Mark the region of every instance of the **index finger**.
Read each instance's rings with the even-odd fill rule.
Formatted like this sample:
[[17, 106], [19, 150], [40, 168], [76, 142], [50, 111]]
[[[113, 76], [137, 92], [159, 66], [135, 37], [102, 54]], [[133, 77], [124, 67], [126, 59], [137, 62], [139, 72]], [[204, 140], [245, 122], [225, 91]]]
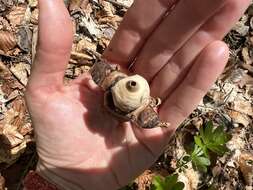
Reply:
[[145, 40], [160, 23], [165, 15], [179, 0], [135, 0], [133, 4], [126, 14], [119, 28], [110, 43], [104, 54], [104, 58], [112, 62], [117, 63], [123, 66], [127, 67], [133, 60], [137, 54], [139, 50], [144, 44]]

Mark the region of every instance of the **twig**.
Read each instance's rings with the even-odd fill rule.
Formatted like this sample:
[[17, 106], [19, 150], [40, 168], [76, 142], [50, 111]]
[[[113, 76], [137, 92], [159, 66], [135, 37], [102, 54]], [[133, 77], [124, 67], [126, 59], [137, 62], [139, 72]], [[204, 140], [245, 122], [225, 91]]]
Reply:
[[120, 6], [126, 9], [130, 9], [128, 8], [130, 7], [122, 3], [118, 2], [115, 0], [104, 0], [106, 1], [113, 4], [113, 5]]

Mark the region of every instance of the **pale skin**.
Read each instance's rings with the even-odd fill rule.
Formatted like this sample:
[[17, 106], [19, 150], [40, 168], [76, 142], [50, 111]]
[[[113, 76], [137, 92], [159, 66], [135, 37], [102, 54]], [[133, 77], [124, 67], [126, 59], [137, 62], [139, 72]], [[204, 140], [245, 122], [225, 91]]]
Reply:
[[113, 190], [127, 184], [155, 162], [178, 126], [195, 108], [223, 70], [229, 56], [229, 51], [227, 47], [221, 40], [248, 7], [251, 0], [181, 0], [171, 14], [166, 14], [170, 0], [136, 0], [125, 16], [124, 20], [103, 56], [111, 62], [119, 64], [125, 71], [136, 57], [134, 64], [131, 68], [133, 72], [144, 76], [150, 83], [152, 95], [161, 98], [163, 102], [159, 110], [159, 114], [162, 120], [171, 123], [170, 128], [141, 129], [129, 123], [120, 123], [103, 108], [103, 93], [93, 82], [88, 73], [66, 85], [62, 81], [69, 59], [73, 36], [71, 20], [62, 0], [39, 0], [40, 15], [39, 20], [39, 40], [36, 58], [33, 66], [26, 93], [26, 99], [35, 130], [38, 154], [40, 160], [37, 167], [38, 173], [62, 189], [90, 189], [97, 190], [104, 189]]

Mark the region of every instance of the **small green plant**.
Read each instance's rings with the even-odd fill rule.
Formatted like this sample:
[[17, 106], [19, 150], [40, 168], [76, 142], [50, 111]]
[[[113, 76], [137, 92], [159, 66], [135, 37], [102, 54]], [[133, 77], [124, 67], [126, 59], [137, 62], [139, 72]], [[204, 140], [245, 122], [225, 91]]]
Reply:
[[220, 156], [224, 155], [228, 150], [227, 146], [226, 148], [226, 144], [230, 139], [231, 137], [224, 130], [224, 126], [219, 126], [216, 128], [214, 128], [213, 124], [210, 120], [205, 126], [200, 128], [200, 132], [198, 136], [194, 136], [194, 148], [192, 152], [191, 153], [184, 156], [177, 162], [177, 166], [180, 172], [186, 168], [187, 168], [187, 163], [192, 162], [194, 167], [201, 171], [206, 172], [211, 163], [210, 158], [210, 152], [212, 152]]
[[164, 178], [162, 178], [159, 176], [155, 176], [152, 183], [151, 188], [151, 190], [183, 190], [184, 188], [184, 183], [178, 181], [178, 174], [175, 174], [168, 176]]
[[193, 166], [194, 166], [199, 170], [205, 172], [207, 172], [208, 166], [212, 165], [211, 164], [210, 159], [207, 157], [206, 156], [203, 151], [202, 148], [197, 145], [195, 145], [194, 150], [191, 155], [191, 160], [193, 164]]
[[[177, 172], [181, 172], [188, 167], [187, 163], [192, 162], [193, 166], [200, 171], [207, 172], [208, 167], [211, 165], [210, 156], [211, 151], [219, 156], [223, 156], [228, 150], [226, 144], [232, 137], [224, 131], [224, 126], [219, 126], [216, 128], [214, 128], [212, 121], [208, 121], [204, 126], [200, 128], [200, 131], [198, 135], [194, 136], [194, 145], [191, 152], [183, 156], [178, 160], [177, 165]], [[178, 174], [174, 174], [163, 178], [156, 176], [154, 177], [153, 182], [151, 186], [151, 190], [180, 190], [184, 189], [184, 184], [178, 181]], [[209, 190], [214, 189], [213, 187]]]
[[224, 155], [228, 150], [227, 146], [226, 148], [226, 143], [231, 139], [230, 135], [227, 134], [224, 130], [224, 126], [219, 126], [215, 129], [214, 130], [213, 124], [210, 120], [206, 125], [206, 127], [205, 128], [201, 127], [200, 130], [200, 135], [194, 137], [194, 140], [197, 145], [201, 148], [206, 156], [209, 157], [208, 150], [213, 152], [220, 156]]

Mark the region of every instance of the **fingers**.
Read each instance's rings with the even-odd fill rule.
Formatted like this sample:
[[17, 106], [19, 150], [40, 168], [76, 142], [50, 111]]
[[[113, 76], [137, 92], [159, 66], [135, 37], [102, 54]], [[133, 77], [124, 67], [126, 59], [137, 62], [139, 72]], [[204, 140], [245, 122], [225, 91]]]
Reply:
[[229, 53], [228, 47], [224, 43], [219, 41], [215, 41], [208, 46], [200, 53], [195, 62], [193, 66], [190, 70], [187, 76], [183, 81], [173, 93], [163, 104], [160, 110], [159, 114], [162, 121], [169, 122], [171, 125], [167, 128], [156, 128], [147, 130], [134, 127], [133, 130], [136, 137], [152, 151], [154, 155], [156, 154], [160, 154], [163, 149], [170, 139], [170, 137], [174, 132], [179, 124], [193, 111], [207, 91], [211, 86], [222, 71], [228, 59]]
[[104, 58], [119, 64], [126, 66], [134, 59], [139, 50], [143, 45], [146, 39], [150, 34], [157, 26], [161, 21], [164, 15], [178, 0], [135, 0], [131, 8], [127, 12], [118, 30], [111, 41], [109, 46], [104, 54]]
[[222, 7], [227, 0], [183, 0], [185, 1], [180, 1], [173, 12], [163, 20], [163, 21], [148, 40], [138, 56], [133, 68], [134, 72], [140, 73], [142, 75], [148, 80], [151, 80], [156, 73], [165, 65], [175, 52], [177, 52], [190, 37], [212, 16]]
[[63, 78], [66, 66], [67, 66], [70, 54], [72, 43], [72, 23], [70, 17], [66, 8], [63, 0], [39, 0], [39, 35], [37, 51], [35, 62], [33, 66], [32, 71], [31, 77], [29, 83], [29, 88], [38, 88], [43, 86], [60, 87], [63, 83]]
[[197, 58], [195, 62], [187, 75], [182, 82], [165, 101], [160, 110], [160, 116], [162, 120], [169, 121], [172, 126], [176, 127], [194, 110], [208, 90], [217, 78], [221, 73], [227, 62], [229, 56], [229, 52], [228, 47], [224, 43], [219, 41], [215, 41], [205, 48], [200, 54]]
[[227, 2], [225, 6], [221, 9], [202, 26], [188, 41], [171, 59], [155, 77], [152, 82], [151, 87], [152, 95], [163, 99], [169, 95], [176, 87], [182, 80], [188, 71], [191, 64], [206, 45], [215, 40], [219, 40], [223, 38], [226, 33], [230, 30], [234, 24], [240, 17], [248, 6], [251, 0], [244, 0], [240, 1], [236, 0], [232, 0]]

